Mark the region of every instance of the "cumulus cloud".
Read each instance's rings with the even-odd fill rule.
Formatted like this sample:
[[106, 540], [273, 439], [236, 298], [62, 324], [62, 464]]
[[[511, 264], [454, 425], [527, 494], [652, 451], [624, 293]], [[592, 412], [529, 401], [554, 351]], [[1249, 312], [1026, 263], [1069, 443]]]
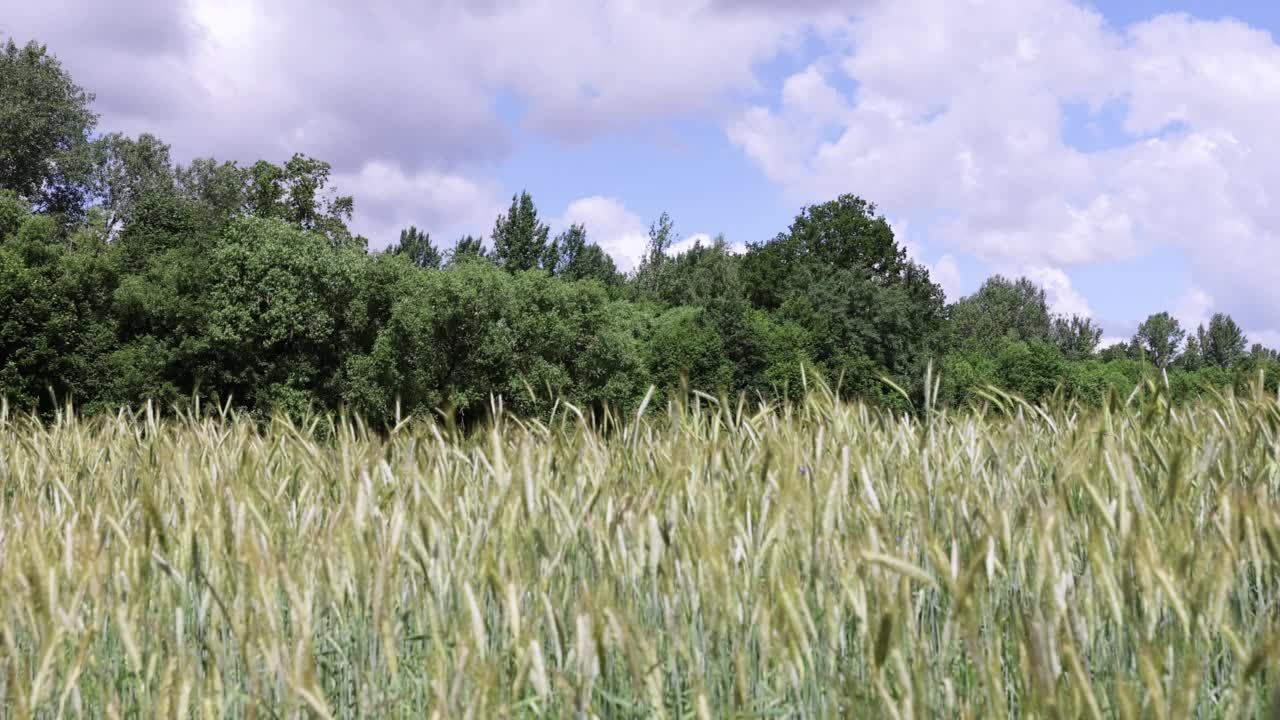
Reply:
[[931, 280], [942, 288], [948, 302], [953, 302], [962, 297], [961, 275], [956, 258], [949, 254], [943, 254], [936, 262], [930, 263], [925, 258], [921, 241], [913, 232], [912, 224], [904, 218], [890, 218], [889, 222], [897, 241], [903, 248], [910, 260], [923, 266], [928, 270]]
[[1265, 347], [1271, 349], [1280, 349], [1280, 331], [1272, 330], [1261, 330], [1257, 331], [1251, 331], [1246, 333], [1249, 343], [1260, 343]]
[[[676, 256], [685, 253], [698, 245], [708, 247], [714, 244], [715, 240], [709, 233], [695, 233], [672, 244], [667, 250], [668, 256]], [[747, 250], [745, 243], [727, 243], [726, 248], [730, 254], [743, 254]]]
[[[899, 214], [949, 213], [941, 235], [957, 246], [986, 258], [1060, 264], [1126, 256], [1136, 250], [1130, 221], [1112, 210], [1114, 201], [1107, 193], [1092, 192], [1095, 173], [1083, 155], [1066, 146], [1061, 139], [1061, 102], [1071, 100], [1099, 103], [1109, 96], [1111, 40], [1100, 17], [1064, 1], [974, 3], [909, 0], [881, 5], [853, 26], [853, 53], [835, 63], [817, 64], [785, 81], [778, 110], [754, 107], [731, 124], [728, 135], [799, 201], [809, 201], [857, 188]], [[857, 82], [857, 93], [847, 97], [834, 89], [840, 74]]]
[[960, 270], [956, 260], [952, 255], [944, 254], [939, 258], [937, 262], [926, 265], [930, 273], [931, 280], [939, 285], [943, 290], [948, 301], [954, 301], [960, 298], [962, 289]]
[[[7, 3], [0, 21], [0, 37], [11, 36], [20, 44], [32, 39], [43, 43], [68, 66], [77, 82], [98, 96], [95, 109], [110, 121], [133, 120], [144, 117], [161, 118], [174, 112], [172, 99], [179, 86], [174, 80], [202, 35], [186, 3], [167, 0], [133, 0], [123, 3], [86, 3], [75, 0], [49, 0], [39, 3]], [[109, 123], [109, 130], [125, 129]]]
[[335, 187], [344, 194], [353, 194], [358, 200], [352, 224], [353, 230], [369, 239], [371, 248], [382, 248], [396, 240], [400, 230], [412, 225], [432, 233], [437, 245], [450, 246], [460, 235], [469, 234], [481, 236], [488, 233], [497, 215], [505, 210], [501, 191], [493, 185], [481, 184], [462, 176], [428, 170], [410, 174], [391, 164], [376, 161], [365, 164], [358, 172], [335, 176]]
[[1203, 289], [1193, 286], [1186, 289], [1179, 298], [1172, 313], [1184, 330], [1191, 332], [1201, 325], [1207, 325], [1214, 305], [1213, 299]]
[[1066, 316], [1092, 317], [1093, 313], [1086, 298], [1073, 287], [1070, 277], [1061, 269], [1047, 266], [1025, 267], [1021, 274], [1041, 286], [1045, 290], [1047, 303], [1051, 312]]
[[[282, 160], [299, 151], [334, 163], [335, 171], [365, 186], [389, 187], [393, 197], [421, 205], [400, 205], [362, 193], [356, 200], [364, 223], [391, 226], [402, 216], [432, 216], [436, 211], [424, 186], [449, 187], [448, 178], [477, 186], [513, 148], [512, 111], [525, 127], [549, 137], [579, 143], [603, 132], [702, 112], [727, 110], [734, 94], [760, 91], [754, 66], [797, 44], [821, 2], [787, 12], [723, 0], [609, 0], [587, 3], [570, 0], [371, 0], [360, 5], [289, 0], [123, 0], [103, 4], [53, 0], [6, 7], [0, 33], [47, 42], [81, 84], [97, 94], [103, 129], [155, 133], [172, 145], [177, 160], [207, 155], [248, 162], [262, 158]], [[467, 221], [468, 199], [454, 225]]]
[[[1269, 190], [1280, 184], [1280, 146], [1270, 125], [1280, 111], [1280, 47], [1268, 34], [1234, 21], [1200, 21], [1185, 15], [1165, 15], [1123, 29], [1111, 28], [1097, 12], [1071, 0], [905, 0], [877, 5], [852, 24], [846, 52], [837, 50], [783, 82], [776, 103], [747, 108], [730, 123], [727, 136], [797, 202], [809, 202], [852, 189], [903, 215], [938, 219], [930, 240], [994, 263], [1055, 267], [1095, 264], [1157, 252], [1188, 256], [1196, 282], [1246, 323], [1276, 326], [1280, 286], [1269, 277], [1280, 260], [1280, 208]], [[1103, 108], [1120, 109], [1120, 125], [1111, 148], [1087, 153], [1064, 140], [1068, 107], [1096, 116]], [[1061, 302], [1079, 309], [1082, 299], [1067, 294]]]
[[585, 225], [588, 241], [598, 243], [614, 260], [620, 270], [627, 271], [637, 267], [644, 255], [648, 239], [648, 230], [640, 217], [628, 210], [620, 200], [610, 197], [593, 196], [574, 200], [552, 226], [559, 228], [566, 228], [573, 223]]
[[494, 108], [504, 93], [521, 104], [527, 124], [566, 139], [580, 140], [600, 131], [720, 107], [733, 91], [757, 88], [754, 64], [797, 42], [810, 21], [803, 13], [776, 14], [748, 8], [728, 13], [721, 2], [676, 0], [579, 2], [567, 0], [411, 2], [407, 0], [372, 0], [360, 6], [292, 0], [264, 4], [253, 0], [127, 0], [90, 6], [66, 0], [15, 7], [1, 23], [3, 32], [48, 42], [89, 89], [98, 89], [103, 113], [121, 121], [144, 120], [173, 142], [180, 156], [215, 151], [254, 158], [301, 150], [329, 159], [348, 172], [368, 160], [395, 161], [412, 173], [426, 166], [494, 159], [508, 150], [510, 132]]
[[[1069, 269], [1162, 252], [1187, 258], [1195, 285], [1251, 329], [1279, 328], [1280, 285], [1269, 276], [1280, 263], [1280, 205], [1272, 197], [1280, 182], [1280, 148], [1272, 128], [1280, 110], [1280, 45], [1267, 33], [1232, 20], [1204, 21], [1182, 14], [1162, 15], [1128, 27], [1114, 27], [1081, 0], [650, 0], [438, 0], [372, 0], [360, 6], [292, 0], [122, 0], [105, 4], [49, 0], [6, 7], [0, 32], [47, 42], [85, 88], [97, 93], [103, 129], [157, 133], [182, 161], [202, 154], [246, 161], [305, 153], [333, 162], [344, 192], [357, 193], [358, 228], [386, 237], [408, 221], [445, 233], [487, 231], [507, 189], [488, 180], [525, 131], [574, 143], [675, 118], [726, 117], [726, 135], [791, 201], [802, 205], [853, 190], [930, 229], [918, 239], [939, 257], [929, 268], [950, 294], [959, 284], [957, 257], [972, 255], [990, 265]], [[624, 266], [638, 263], [646, 227], [616, 198], [591, 197], [570, 206]], [[775, 87], [763, 87], [759, 66], [783, 53], [804, 54], [807, 64]], [[1101, 149], [1082, 150], [1065, 139], [1079, 116], [1106, 126]]]

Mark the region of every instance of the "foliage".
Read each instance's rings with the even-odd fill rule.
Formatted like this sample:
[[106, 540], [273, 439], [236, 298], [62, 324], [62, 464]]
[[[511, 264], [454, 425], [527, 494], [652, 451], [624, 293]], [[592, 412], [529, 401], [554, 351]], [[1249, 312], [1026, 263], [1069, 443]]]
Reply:
[[[8, 44], [0, 55], [5, 102], [0, 114], [0, 292], [0, 399], [49, 415], [68, 400], [89, 415], [156, 403], [235, 405], [258, 416], [352, 410], [382, 429], [409, 415], [439, 415], [467, 426], [484, 420], [496, 406], [536, 416], [564, 402], [597, 419], [635, 410], [652, 387], [661, 396], [688, 390], [743, 400], [752, 407], [801, 395], [815, 377], [828, 380], [838, 396], [905, 411], [985, 402], [992, 386], [1015, 390], [1036, 403], [1058, 394], [1096, 405], [1155, 376], [1180, 400], [1277, 376], [1280, 356], [1263, 346], [1250, 349], [1238, 324], [1221, 314], [1185, 341], [1167, 312], [1151, 316], [1132, 342], [1097, 351], [1101, 330], [1091, 319], [1051, 313], [1044, 290], [1026, 278], [994, 277], [950, 306], [924, 266], [912, 261], [875, 205], [851, 193], [801, 209], [786, 231], [740, 250], [721, 235], [683, 247], [668, 213], [653, 221], [640, 266], [624, 274], [580, 223], [552, 235], [528, 191], [515, 195], [488, 238], [466, 236], [444, 252], [426, 231], [411, 225], [382, 253], [349, 230], [355, 198], [337, 193], [329, 163], [297, 153], [281, 165], [264, 159], [245, 166], [204, 157], [176, 166], [161, 138], [112, 133], [94, 137], [90, 99], [41, 46]], [[1141, 370], [1143, 357], [1162, 374]]]
[[278, 219], [304, 230], [323, 234], [333, 245], [354, 244], [365, 246], [365, 239], [352, 236], [347, 226], [354, 210], [354, 199], [350, 196], [338, 196], [329, 185], [332, 169], [329, 163], [300, 154], [296, 154], [282, 166], [262, 160], [247, 169], [246, 208], [248, 213], [260, 218]]
[[423, 269], [438, 269], [442, 263], [443, 257], [440, 251], [435, 247], [430, 238], [429, 234], [419, 230], [414, 225], [400, 232], [399, 242], [388, 248], [387, 252], [393, 255], [402, 255], [417, 267]]
[[1149, 316], [1140, 326], [1132, 341], [1134, 346], [1142, 350], [1149, 361], [1160, 368], [1166, 368], [1177, 359], [1180, 346], [1185, 335], [1178, 321], [1166, 311]]
[[97, 203], [108, 212], [107, 229], [110, 233], [129, 221], [142, 198], [171, 195], [175, 192], [174, 175], [168, 146], [150, 134], [144, 134], [136, 140], [117, 133], [113, 133], [94, 140], [88, 147], [88, 177], [86, 181], [86, 199]]
[[1095, 354], [1103, 332], [1102, 328], [1096, 325], [1090, 318], [1077, 315], [1066, 317], [1054, 317], [1050, 330], [1050, 340], [1069, 361], [1081, 361], [1090, 358]]
[[1205, 363], [1226, 369], [1230, 368], [1244, 356], [1247, 345], [1247, 339], [1243, 332], [1233, 319], [1222, 313], [1215, 313], [1212, 317], [1207, 331], [1202, 325], [1197, 332], [1198, 344]]
[[402, 287], [368, 355], [352, 359], [352, 375], [347, 397], [353, 408], [376, 419], [390, 417], [398, 403], [405, 413], [428, 412], [437, 407], [466, 415], [482, 412], [488, 403], [490, 391], [503, 392], [512, 376], [511, 363], [516, 341], [510, 323], [511, 279], [486, 263], [465, 263], [446, 271], [415, 274]]
[[733, 381], [734, 368], [729, 360], [724, 343], [704, 308], [696, 307], [678, 307], [664, 312], [653, 321], [648, 349], [648, 371], [653, 381], [661, 387], [686, 387], [715, 393], [727, 390]]
[[6, 309], [0, 317], [0, 397], [8, 397], [20, 407], [49, 409], [71, 398], [98, 398], [104, 378], [97, 361], [110, 349], [112, 338], [106, 311], [114, 282], [112, 265], [106, 261], [107, 250], [92, 233], [78, 233], [67, 241], [60, 240], [58, 224], [48, 215], [29, 215], [17, 218], [17, 230], [0, 241], [0, 306]]
[[1018, 340], [1007, 342], [996, 358], [996, 371], [1001, 387], [1028, 397], [1043, 398], [1053, 391], [1060, 382], [1065, 366], [1065, 361], [1060, 351], [1051, 344], [1038, 340], [1027, 342]]
[[513, 196], [510, 208], [507, 213], [498, 216], [492, 234], [494, 252], [493, 256], [496, 263], [511, 272], [517, 272], [542, 267], [548, 247], [549, 227], [541, 222], [531, 196], [525, 191], [518, 196]]
[[58, 168], [83, 148], [96, 124], [97, 117], [90, 108], [94, 96], [74, 83], [61, 64], [44, 46], [33, 41], [20, 48], [11, 38], [0, 49], [0, 191], [9, 190], [32, 202], [44, 201], [52, 210], [63, 210], [81, 199], [66, 185], [69, 180]]
[[449, 254], [450, 265], [479, 259], [488, 259], [490, 256], [481, 238], [468, 235], [458, 240], [454, 248]]
[[966, 348], [992, 350], [1006, 340], [1049, 342], [1053, 335], [1053, 319], [1048, 309], [1044, 290], [1027, 278], [1011, 280], [999, 274], [987, 279], [976, 293], [960, 300], [950, 308], [950, 329], [955, 343]]
[[738, 275], [738, 262], [722, 235], [707, 246], [698, 242], [683, 252], [672, 257], [664, 255], [662, 261], [648, 264], [637, 274], [636, 283], [646, 296], [667, 307], [686, 305], [704, 306], [718, 299], [737, 299], [743, 295]]
[[364, 259], [363, 251], [331, 245], [323, 235], [305, 232], [278, 220], [247, 218], [236, 221], [212, 251], [212, 262], [219, 270], [204, 298], [206, 310], [204, 330], [211, 372], [202, 379], [219, 399], [233, 398], [252, 407], [279, 407], [294, 413], [313, 407], [332, 406], [338, 396], [341, 361], [339, 340], [347, 295], [353, 283], [357, 264]]
[[559, 277], [570, 280], [594, 279], [606, 285], [617, 285], [623, 280], [612, 258], [597, 244], [587, 242], [586, 228], [580, 224], [572, 224], [570, 228], [559, 235], [548, 248], [543, 265], [547, 270]]

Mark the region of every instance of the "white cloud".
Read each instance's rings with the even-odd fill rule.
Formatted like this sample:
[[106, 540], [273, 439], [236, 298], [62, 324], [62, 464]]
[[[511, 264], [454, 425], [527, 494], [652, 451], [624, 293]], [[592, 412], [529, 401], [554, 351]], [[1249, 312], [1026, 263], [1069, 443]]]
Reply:
[[943, 290], [949, 302], [953, 302], [961, 297], [962, 287], [960, 270], [954, 257], [948, 254], [943, 254], [936, 263], [928, 264], [931, 280], [939, 285]]
[[[957, 256], [971, 254], [988, 263], [1068, 269], [1151, 253], [1177, 252], [1191, 263], [1191, 281], [1248, 328], [1280, 328], [1280, 286], [1270, 276], [1280, 264], [1280, 145], [1273, 128], [1280, 111], [1280, 45], [1266, 32], [1229, 20], [1205, 22], [1177, 13], [1116, 29], [1082, 0], [687, 0], [437, 0], [370, 0], [358, 12], [343, 4], [241, 0], [121, 0], [107, 4], [51, 0], [5, 8], [4, 32], [46, 42], [86, 88], [97, 93], [103, 129], [155, 133], [173, 144], [175, 158], [284, 159], [297, 150], [333, 162], [342, 192], [357, 192], [357, 226], [377, 241], [411, 221], [442, 234], [487, 231], [507, 190], [486, 181], [519, 136], [509, 117], [538, 134], [575, 142], [678, 118], [727, 117], [727, 136], [798, 205], [857, 191], [899, 216], [918, 219], [931, 230], [918, 240], [940, 258], [929, 267], [943, 286], [959, 284]], [[590, 227], [624, 265], [639, 261], [645, 226], [617, 200], [586, 198], [579, 211], [600, 216]], [[1109, 112], [1100, 122], [1120, 124], [1101, 133], [1119, 145], [1087, 153], [1064, 142], [1064, 104]], [[759, 66], [782, 52], [809, 63], [776, 88], [776, 101], [762, 102]]]
[[48, 43], [82, 83], [101, 94], [99, 107], [111, 129], [159, 131], [182, 158], [210, 152], [247, 161], [305, 151], [333, 161], [341, 171], [354, 172], [362, 162], [394, 159], [413, 173], [425, 166], [493, 160], [509, 150], [509, 129], [494, 109], [499, 95], [519, 103], [527, 126], [578, 142], [606, 129], [640, 126], [653, 119], [727, 109], [735, 94], [759, 90], [755, 65], [787, 49], [799, 49], [804, 29], [828, 23], [823, 3], [809, 3], [809, 12], [779, 12], [758, 5], [710, 0], [599, 0], [436, 0], [370, 0], [360, 6], [297, 0], [263, 3], [252, 0], [119, 0], [101, 8], [70, 0], [6, 8], [3, 32]]
[[911, 261], [921, 264], [928, 270], [931, 280], [942, 288], [948, 302], [954, 302], [962, 296], [961, 274], [956, 260], [951, 254], [942, 254], [935, 263], [930, 263], [925, 260], [922, 244], [912, 232], [912, 226], [908, 220], [901, 218], [891, 218], [889, 222], [896, 240], [902, 247]]
[[[282, 161], [299, 151], [333, 163], [335, 172], [364, 185], [386, 186], [403, 205], [362, 192], [356, 199], [362, 226], [382, 231], [412, 217], [422, 224], [438, 215], [444, 228], [471, 224], [476, 198], [431, 199], [435, 193], [489, 194], [489, 188], [449, 188], [457, 180], [474, 186], [511, 152], [516, 134], [508, 109], [526, 129], [573, 143], [589, 140], [606, 131], [650, 126], [656, 120], [730, 111], [740, 96], [760, 91], [755, 65], [784, 51], [799, 50], [804, 29], [831, 22], [831, 7], [851, 8], [838, 0], [808, 0], [789, 9], [749, 0], [432, 0], [371, 0], [359, 6], [289, 0], [267, 4], [253, 0], [123, 0], [107, 3], [49, 0], [6, 7], [0, 27], [5, 34], [46, 41], [80, 83], [97, 93], [103, 128], [131, 133], [152, 132], [173, 145], [173, 156], [181, 161], [212, 154], [222, 159]], [[452, 202], [460, 214], [442, 213]]]
[[1246, 332], [1250, 344], [1259, 343], [1265, 347], [1273, 350], [1280, 349], [1280, 331], [1270, 330], [1263, 330]]
[[686, 252], [699, 244], [706, 246], [712, 244], [713, 240], [709, 234], [705, 233], [696, 233], [672, 244], [667, 251], [668, 255], [675, 256]]
[[[1100, 17], [1064, 1], [998, 2], [908, 0], [880, 5], [855, 24], [851, 41], [856, 50], [825, 78], [815, 78], [816, 64], [784, 83], [779, 111], [753, 107], [730, 126], [729, 135], [800, 203], [856, 189], [894, 212], [916, 216], [939, 212], [949, 215], [939, 238], [989, 260], [1008, 259], [1031, 263], [1073, 264], [1098, 257], [1121, 258], [1136, 251], [1130, 219], [1113, 211], [1115, 202], [1107, 193], [1093, 192], [1094, 172], [1085, 157], [1061, 143], [1061, 100], [1100, 101], [1109, 96], [1108, 58], [1115, 52]], [[841, 71], [859, 84], [840, 112], [832, 111], [835, 79]], [[838, 130], [824, 130], [814, 119], [841, 118]], [[824, 91], [787, 92], [793, 81], [806, 88], [822, 83]]]
[[558, 229], [566, 228], [572, 224], [581, 224], [585, 226], [588, 242], [598, 243], [614, 260], [620, 270], [627, 271], [637, 267], [644, 254], [648, 240], [648, 229], [640, 218], [625, 207], [621, 201], [615, 198], [599, 196], [592, 196], [574, 200], [552, 226]]
[[1176, 303], [1172, 314], [1185, 331], [1192, 332], [1201, 325], [1207, 325], [1214, 306], [1214, 299], [1202, 289], [1198, 287], [1193, 286], [1186, 289]]
[[358, 173], [335, 176], [335, 185], [343, 194], [354, 194], [357, 200], [352, 230], [369, 238], [371, 248], [381, 248], [395, 241], [400, 230], [412, 225], [432, 233], [437, 245], [448, 247], [462, 234], [486, 235], [497, 215], [504, 210], [501, 194], [496, 187], [477, 183], [462, 176], [430, 171], [408, 174], [395, 165], [375, 161], [364, 165]]
[[1025, 267], [1021, 274], [1035, 282], [1045, 290], [1047, 303], [1051, 312], [1066, 316], [1078, 315], [1082, 317], [1092, 317], [1093, 313], [1086, 298], [1078, 291], [1073, 288], [1071, 279], [1062, 269], [1046, 266]]
[[[1234, 21], [1203, 22], [1184, 15], [1165, 15], [1123, 30], [1110, 27], [1098, 13], [1070, 0], [901, 0], [876, 6], [852, 24], [847, 55], [837, 50], [783, 82], [776, 107], [761, 105], [744, 110], [728, 126], [728, 137], [796, 202], [810, 202], [856, 191], [898, 215], [936, 220], [928, 241], [999, 264], [1060, 267], [1096, 264], [1153, 253], [1177, 253], [1190, 259], [1193, 281], [1249, 326], [1279, 326], [1280, 285], [1271, 278], [1280, 261], [1280, 208], [1273, 189], [1280, 186], [1280, 143], [1275, 138], [1273, 118], [1280, 116], [1280, 47], [1268, 34]], [[1118, 111], [1127, 138], [1108, 133], [1120, 144], [1098, 152], [1079, 151], [1064, 139], [1067, 105], [1099, 109]], [[1065, 306], [1088, 306], [1067, 292], [1060, 301]], [[835, 89], [851, 81], [857, 86], [850, 94]]]
[[[696, 233], [672, 244], [667, 250], [667, 254], [671, 256], [679, 255], [690, 250], [696, 245], [708, 247], [714, 244], [714, 239], [709, 233]], [[731, 243], [726, 245], [726, 249], [733, 254], [744, 254], [747, 249], [745, 243]]]

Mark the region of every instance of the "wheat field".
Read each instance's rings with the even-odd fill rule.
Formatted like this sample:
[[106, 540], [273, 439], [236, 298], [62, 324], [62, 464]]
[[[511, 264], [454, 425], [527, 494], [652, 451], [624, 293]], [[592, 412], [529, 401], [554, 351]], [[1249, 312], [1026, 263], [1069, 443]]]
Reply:
[[407, 419], [391, 432], [376, 433], [345, 417], [263, 421], [223, 412], [131, 413], [85, 420], [68, 413], [44, 421], [0, 411], [0, 717], [597, 717], [601, 718], [842, 717], [1266, 717], [1276, 682], [1280, 462], [1280, 403], [1260, 391], [1177, 406], [1151, 386], [1092, 411], [1066, 404], [1037, 408], [993, 391], [978, 410], [924, 409], [910, 417], [837, 401], [821, 387], [802, 403], [754, 408], [698, 396], [605, 424], [566, 406], [537, 421], [503, 416], [465, 435], [428, 421]]

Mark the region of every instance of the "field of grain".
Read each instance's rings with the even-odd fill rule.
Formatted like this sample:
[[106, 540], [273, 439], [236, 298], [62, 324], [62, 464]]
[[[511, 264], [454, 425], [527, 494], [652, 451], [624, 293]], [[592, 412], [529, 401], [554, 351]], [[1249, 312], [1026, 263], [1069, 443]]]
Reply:
[[821, 388], [802, 404], [751, 410], [698, 397], [601, 429], [566, 405], [542, 420], [502, 419], [463, 438], [410, 419], [387, 435], [341, 419], [262, 422], [220, 414], [37, 420], [5, 413], [0, 421], [0, 717], [983, 717], [1265, 717], [1277, 676], [1280, 527], [1280, 403], [1260, 393], [1178, 407], [1150, 388], [1091, 412], [1071, 407], [1038, 409], [996, 394], [984, 412], [923, 410], [911, 418], [833, 401]]

